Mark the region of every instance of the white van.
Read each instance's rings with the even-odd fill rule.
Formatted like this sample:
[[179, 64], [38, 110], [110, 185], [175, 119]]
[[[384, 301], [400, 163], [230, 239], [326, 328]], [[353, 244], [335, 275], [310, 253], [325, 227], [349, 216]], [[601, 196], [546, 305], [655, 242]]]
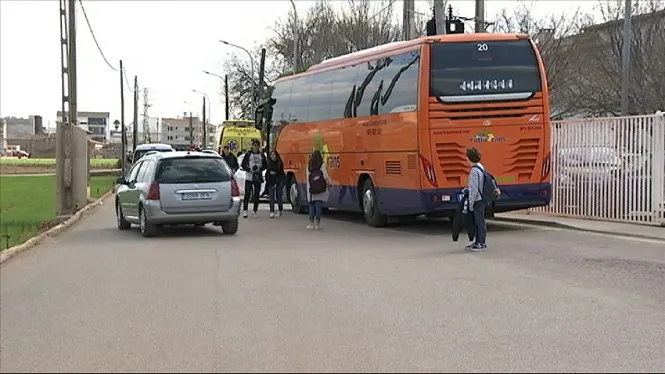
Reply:
[[168, 144], [142, 144], [138, 145], [133, 154], [131, 161], [133, 163], [139, 160], [146, 155], [149, 151], [160, 152], [173, 152], [174, 150], [172, 146]]

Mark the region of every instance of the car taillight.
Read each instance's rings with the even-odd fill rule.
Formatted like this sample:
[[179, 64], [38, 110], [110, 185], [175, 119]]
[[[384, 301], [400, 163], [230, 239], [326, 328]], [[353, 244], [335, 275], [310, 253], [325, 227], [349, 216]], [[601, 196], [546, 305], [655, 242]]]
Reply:
[[422, 163], [423, 169], [428, 181], [433, 187], [438, 188], [438, 187], [434, 165], [429, 161], [422, 155], [419, 155]]
[[160, 191], [159, 184], [157, 183], [152, 183], [150, 186], [149, 191], [147, 196], [147, 200], [159, 200], [160, 198]]
[[231, 193], [232, 197], [238, 197], [240, 196], [240, 192], [238, 184], [236, 180], [232, 178], [231, 181]]

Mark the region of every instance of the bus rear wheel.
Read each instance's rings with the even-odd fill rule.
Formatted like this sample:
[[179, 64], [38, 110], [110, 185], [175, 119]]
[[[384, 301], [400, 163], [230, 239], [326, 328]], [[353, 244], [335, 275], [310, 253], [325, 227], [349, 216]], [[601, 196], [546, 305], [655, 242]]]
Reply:
[[294, 175], [289, 179], [288, 188], [288, 198], [292, 207], [292, 211], [298, 214], [303, 214], [307, 213], [306, 207], [301, 203], [300, 193], [300, 189], [296, 179]]
[[387, 216], [380, 213], [378, 205], [378, 201], [373, 184], [370, 178], [363, 183], [362, 198], [362, 206], [365, 219], [368, 225], [372, 227], [382, 227], [386, 225], [387, 221]]

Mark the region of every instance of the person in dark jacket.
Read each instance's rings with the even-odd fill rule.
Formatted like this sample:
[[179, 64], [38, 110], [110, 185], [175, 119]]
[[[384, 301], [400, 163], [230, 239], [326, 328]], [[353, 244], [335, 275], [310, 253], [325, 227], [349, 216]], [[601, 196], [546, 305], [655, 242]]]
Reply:
[[256, 139], [252, 141], [252, 150], [244, 154], [241, 167], [246, 174], [243, 209], [243, 217], [247, 219], [247, 214], [249, 199], [251, 198], [254, 205], [252, 217], [257, 217], [257, 213], [259, 204], [259, 197], [261, 186], [264, 183], [262, 171], [266, 169], [267, 165], [265, 154], [260, 151], [260, 142]]
[[277, 151], [271, 151], [270, 156], [267, 163], [268, 163], [266, 175], [266, 186], [269, 194], [270, 214], [270, 218], [275, 218], [275, 202], [277, 202], [278, 208], [277, 216], [281, 216], [283, 211], [283, 206], [282, 195], [285, 179], [284, 165], [280, 155]]
[[234, 173], [238, 170], [239, 167], [238, 162], [236, 156], [231, 153], [229, 149], [229, 146], [224, 146], [221, 155], [224, 160]]

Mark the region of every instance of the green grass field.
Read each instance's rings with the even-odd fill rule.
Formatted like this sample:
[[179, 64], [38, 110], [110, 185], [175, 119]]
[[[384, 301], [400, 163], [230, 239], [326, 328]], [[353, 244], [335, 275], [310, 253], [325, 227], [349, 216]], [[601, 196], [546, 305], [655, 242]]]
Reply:
[[[0, 250], [19, 244], [34, 236], [44, 229], [49, 228], [55, 218], [56, 212], [55, 176], [0, 176]], [[97, 199], [114, 187], [116, 176], [96, 176], [91, 178], [90, 185], [90, 191], [91, 199]]]
[[[8, 166], [25, 167], [51, 167], [55, 168], [56, 160], [50, 158], [46, 159], [34, 158], [0, 158], [0, 166], [4, 165]], [[102, 169], [106, 168], [113, 169], [117, 167], [118, 163], [118, 159], [109, 159], [93, 158], [90, 160], [91, 168]]]

